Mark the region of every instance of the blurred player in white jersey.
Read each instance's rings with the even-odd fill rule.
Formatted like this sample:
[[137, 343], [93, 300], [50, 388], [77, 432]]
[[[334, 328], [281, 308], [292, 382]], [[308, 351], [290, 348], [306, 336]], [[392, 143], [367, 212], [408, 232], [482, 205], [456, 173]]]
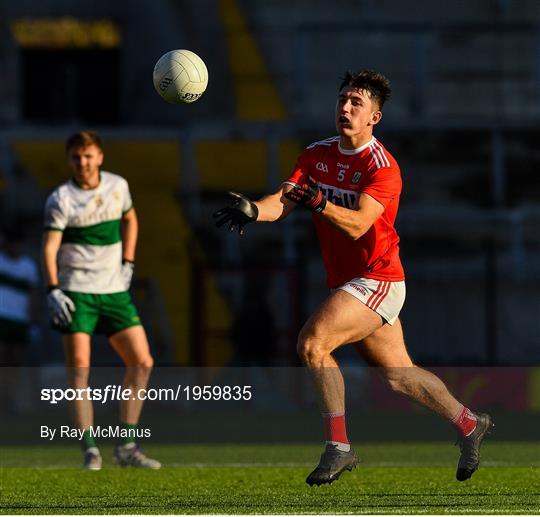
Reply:
[[[133, 273], [138, 232], [138, 224], [127, 181], [120, 176], [101, 170], [104, 157], [100, 135], [92, 131], [83, 131], [70, 136], [66, 143], [67, 158], [73, 173], [72, 178], [55, 189], [46, 201], [44, 235], [42, 253], [44, 276], [48, 292], [47, 302], [53, 327], [63, 333], [63, 342], [69, 385], [73, 388], [87, 388], [91, 362], [91, 336], [96, 331], [106, 334], [110, 344], [124, 362], [126, 369], [123, 385], [134, 393], [147, 386], [153, 362], [144, 328], [128, 291]], [[118, 465], [160, 469], [160, 463], [144, 455], [136, 441], [138, 424], [143, 404], [139, 397], [130, 397], [120, 403], [121, 442], [115, 447], [115, 460]], [[84, 468], [99, 470], [103, 461], [91, 430], [93, 423], [93, 408], [90, 399], [72, 401], [75, 424], [83, 433]]]
[[392, 388], [408, 396], [452, 423], [458, 431], [461, 451], [456, 477], [460, 481], [469, 479], [479, 466], [479, 446], [492, 424], [490, 417], [484, 414], [476, 415], [454, 398], [440, 379], [428, 371], [414, 365], [406, 349], [400, 322], [398, 317], [405, 299], [405, 277], [399, 255], [399, 238], [394, 226], [402, 187], [400, 170], [396, 160], [373, 134], [373, 128], [382, 118], [382, 106], [390, 94], [389, 81], [383, 76], [367, 69], [354, 74], [347, 73], [340, 84], [335, 111], [335, 122], [338, 135], [309, 145], [299, 157], [291, 175], [278, 191], [255, 202], [235, 192], [233, 203], [214, 214], [218, 226], [228, 224], [229, 230], [242, 232], [245, 225], [253, 221], [272, 222], [283, 219], [297, 206], [311, 210], [331, 293], [305, 324], [298, 337], [298, 353], [312, 375], [322, 411], [326, 437], [326, 447], [319, 464], [306, 480], [311, 486], [332, 483], [345, 470], [355, 468], [358, 459], [348, 440], [345, 417], [345, 388], [343, 378], [333, 352], [341, 346], [353, 344], [369, 364], [378, 367]]
[[38, 296], [37, 289], [39, 282], [38, 268], [33, 258], [23, 253], [24, 230], [20, 221], [5, 229], [0, 237], [0, 305], [0, 366], [5, 367], [0, 376], [0, 409], [17, 410], [21, 409], [16, 395], [21, 384], [21, 367], [24, 363], [25, 350], [37, 333]]

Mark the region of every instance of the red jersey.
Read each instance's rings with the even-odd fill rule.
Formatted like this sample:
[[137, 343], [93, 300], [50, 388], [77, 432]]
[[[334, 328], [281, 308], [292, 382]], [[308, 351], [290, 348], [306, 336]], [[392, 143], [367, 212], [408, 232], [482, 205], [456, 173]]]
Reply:
[[286, 183], [293, 184], [302, 184], [310, 175], [316, 180], [326, 199], [334, 204], [350, 209], [356, 209], [360, 193], [368, 194], [384, 206], [384, 212], [361, 238], [353, 240], [329, 224], [319, 214], [312, 214], [327, 275], [327, 285], [331, 288], [335, 288], [356, 277], [362, 277], [387, 281], [404, 281], [404, 273], [399, 256], [399, 238], [394, 227], [402, 185], [400, 170], [396, 161], [375, 137], [362, 147], [352, 151], [340, 149], [338, 136], [310, 144], [298, 158], [294, 171]]

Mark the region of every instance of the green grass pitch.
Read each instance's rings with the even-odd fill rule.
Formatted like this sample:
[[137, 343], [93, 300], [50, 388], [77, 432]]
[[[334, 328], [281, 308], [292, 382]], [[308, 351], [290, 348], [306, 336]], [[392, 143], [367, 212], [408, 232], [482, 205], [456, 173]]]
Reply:
[[5, 514], [137, 514], [216, 514], [280, 514], [408, 514], [538, 514], [540, 510], [540, 442], [486, 442], [483, 448], [481, 469], [468, 481], [460, 484], [454, 478], [458, 450], [447, 443], [357, 443], [356, 448], [361, 460], [359, 467], [330, 486], [308, 487], [304, 479], [317, 462], [322, 447], [315, 445], [276, 444], [270, 445], [147, 445], [147, 453], [163, 462], [164, 467], [158, 471], [117, 468], [112, 463], [112, 445], [103, 446], [104, 468], [98, 472], [82, 471], [78, 466], [82, 458], [76, 446], [24, 447], [5, 447], [1, 449], [1, 512]]

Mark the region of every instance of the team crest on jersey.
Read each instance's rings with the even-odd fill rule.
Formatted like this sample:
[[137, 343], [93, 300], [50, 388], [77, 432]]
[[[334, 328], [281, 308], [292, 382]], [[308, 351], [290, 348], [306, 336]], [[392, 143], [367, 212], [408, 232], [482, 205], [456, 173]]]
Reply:
[[94, 197], [95, 206], [98, 208], [99, 208], [104, 205], [103, 198], [99, 194]]
[[319, 171], [326, 173], [328, 173], [328, 165], [322, 162], [317, 162], [316, 165], [316, 169]]
[[362, 174], [361, 172], [357, 171], [356, 171], [353, 176], [352, 181], [353, 184], [358, 184], [361, 178]]

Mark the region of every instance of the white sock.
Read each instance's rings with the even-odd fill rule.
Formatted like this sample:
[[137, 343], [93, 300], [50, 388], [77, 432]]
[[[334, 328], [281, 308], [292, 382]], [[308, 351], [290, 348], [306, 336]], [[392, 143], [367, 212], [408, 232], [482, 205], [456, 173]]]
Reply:
[[135, 442], [129, 442], [131, 443], [123, 444], [121, 446], [122, 448], [128, 450], [133, 448], [137, 445], [136, 444]]
[[351, 448], [351, 445], [347, 443], [338, 442], [332, 441], [326, 441], [326, 444], [329, 444], [336, 445], [337, 449], [338, 450], [344, 452], [349, 452]]
[[85, 453], [91, 453], [95, 455], [100, 455], [99, 449], [96, 447], [90, 447], [85, 450]]

